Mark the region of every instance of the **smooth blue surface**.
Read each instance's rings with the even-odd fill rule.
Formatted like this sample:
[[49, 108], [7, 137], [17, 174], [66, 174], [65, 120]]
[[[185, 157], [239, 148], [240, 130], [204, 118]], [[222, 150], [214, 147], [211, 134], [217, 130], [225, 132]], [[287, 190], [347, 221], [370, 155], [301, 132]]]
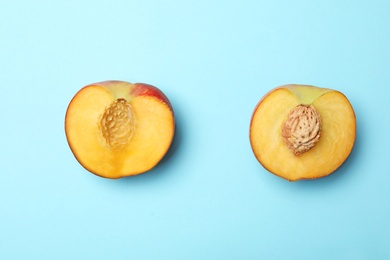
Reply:
[[[390, 2], [386, 0], [362, 1], [304, 1], [212, 1], [208, 0], [180, 1], [141, 0], [137, 1], [0, 1], [0, 83], [1, 87], [0, 118], [1, 161], [0, 188], [0, 259], [390, 259], [390, 157], [389, 74], [390, 58]], [[159, 166], [145, 175], [117, 180], [107, 180], [90, 174], [77, 163], [67, 144], [64, 131], [64, 116], [69, 101], [80, 88], [87, 84], [110, 79], [150, 83], [162, 89], [171, 100], [176, 114], [177, 134], [172, 149]], [[249, 143], [249, 123], [254, 106], [264, 94], [274, 87], [290, 83], [302, 83], [337, 89], [346, 95], [354, 107], [357, 118], [357, 138], [354, 150], [344, 165], [333, 175], [319, 180], [290, 183], [267, 172], [255, 159]]]

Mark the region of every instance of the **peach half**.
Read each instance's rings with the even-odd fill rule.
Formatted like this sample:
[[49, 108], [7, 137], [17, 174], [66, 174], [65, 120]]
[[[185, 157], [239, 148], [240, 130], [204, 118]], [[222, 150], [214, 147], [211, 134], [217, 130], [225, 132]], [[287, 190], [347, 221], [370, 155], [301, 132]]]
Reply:
[[168, 99], [161, 90], [151, 85], [140, 83], [133, 84], [121, 81], [106, 81], [88, 85], [82, 88], [73, 98], [68, 107], [65, 118], [65, 127], [66, 137], [71, 150], [78, 161], [85, 169], [99, 176], [114, 179], [143, 173], [153, 168], [164, 157], [170, 146], [174, 136], [175, 125], [173, 109]]
[[267, 93], [258, 103], [254, 110], [250, 125], [250, 143], [255, 156], [265, 169], [274, 174], [290, 181], [295, 181], [303, 179], [314, 179], [329, 175], [342, 165], [353, 149], [356, 133], [356, 120], [354, 110], [345, 95], [338, 91], [306, 85], [286, 85], [276, 88]]

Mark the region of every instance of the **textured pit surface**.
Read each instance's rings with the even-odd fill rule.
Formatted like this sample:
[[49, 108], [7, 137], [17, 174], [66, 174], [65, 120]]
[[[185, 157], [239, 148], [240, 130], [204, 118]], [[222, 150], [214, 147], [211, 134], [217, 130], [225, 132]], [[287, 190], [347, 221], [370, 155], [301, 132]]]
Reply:
[[132, 108], [125, 99], [119, 98], [112, 103], [105, 111], [101, 119], [100, 124], [102, 134], [105, 139], [107, 144], [113, 149], [120, 149], [124, 147], [130, 140], [134, 132], [134, 118]]
[[319, 140], [321, 136], [321, 129], [322, 125], [321, 118], [318, 112], [313, 105], [298, 105], [288, 114], [287, 119], [283, 122], [282, 127], [282, 136], [285, 143], [290, 150], [297, 156], [302, 154], [310, 150]]

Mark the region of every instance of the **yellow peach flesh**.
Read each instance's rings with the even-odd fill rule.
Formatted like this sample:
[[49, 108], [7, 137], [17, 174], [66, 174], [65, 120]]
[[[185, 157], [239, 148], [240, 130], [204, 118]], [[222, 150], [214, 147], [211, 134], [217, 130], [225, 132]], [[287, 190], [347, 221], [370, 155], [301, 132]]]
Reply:
[[[348, 156], [352, 149], [355, 138], [355, 116], [352, 108], [349, 102], [344, 95], [337, 91], [306, 86], [298, 86], [291, 85], [273, 90], [267, 94], [259, 103], [254, 112], [251, 123], [250, 137], [252, 148], [256, 157], [259, 161], [266, 169], [275, 174], [286, 179], [293, 181], [301, 179], [311, 179], [325, 176], [336, 170], [344, 161]], [[281, 126], [287, 115], [290, 111], [300, 104], [312, 104], [318, 111], [322, 119], [322, 133], [319, 142], [310, 150], [298, 156], [294, 155], [287, 147], [283, 140], [281, 133]]]
[[[131, 96], [128, 84], [117, 84], [118, 87], [109, 88], [96, 85], [90, 85], [80, 90], [72, 100], [67, 111], [65, 127], [68, 142], [77, 160], [89, 171], [100, 176], [108, 178], [119, 178], [125, 176], [140, 174], [151, 169], [160, 161], [167, 151], [173, 138], [174, 132], [174, 120], [172, 110], [166, 103], [162, 102], [155, 97], [145, 96]], [[100, 124], [102, 116], [106, 108], [110, 106], [117, 98], [125, 98], [133, 110], [135, 129], [129, 142], [119, 149], [113, 149], [103, 135]]]

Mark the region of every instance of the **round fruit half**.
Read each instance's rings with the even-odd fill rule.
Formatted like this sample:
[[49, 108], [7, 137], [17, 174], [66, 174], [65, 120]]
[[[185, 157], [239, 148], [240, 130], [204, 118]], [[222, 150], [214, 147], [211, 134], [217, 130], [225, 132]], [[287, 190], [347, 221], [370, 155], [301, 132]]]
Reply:
[[354, 145], [356, 133], [356, 120], [354, 110], [345, 95], [338, 91], [306, 85], [285, 85], [276, 88], [267, 93], [258, 103], [254, 110], [250, 125], [250, 140], [252, 149], [257, 159], [267, 170], [276, 175], [291, 181], [320, 178], [328, 175], [335, 171], [347, 158], [351, 152]]
[[168, 99], [161, 90], [153, 86], [142, 83], [133, 84], [121, 81], [106, 81], [88, 85], [82, 88], [73, 98], [68, 107], [65, 118], [65, 130], [68, 143], [75, 157], [84, 168], [98, 176], [114, 179], [143, 173], [153, 168], [161, 160], [168, 150], [174, 137], [175, 126], [173, 109]]

